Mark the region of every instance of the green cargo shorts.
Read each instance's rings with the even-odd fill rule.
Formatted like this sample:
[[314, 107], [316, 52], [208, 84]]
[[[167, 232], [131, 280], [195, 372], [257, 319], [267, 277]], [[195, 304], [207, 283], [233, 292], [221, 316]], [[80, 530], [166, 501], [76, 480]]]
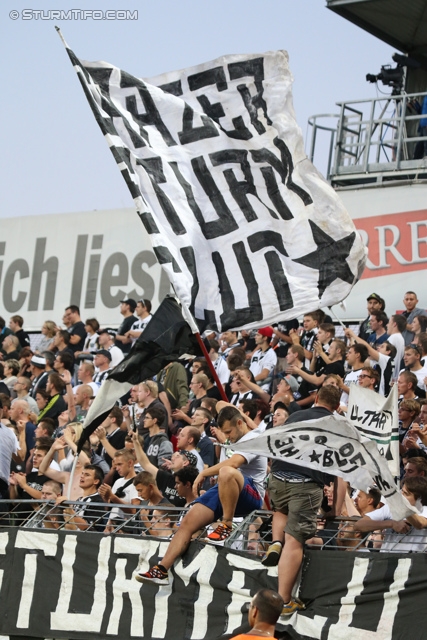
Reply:
[[287, 516], [287, 522], [284, 531], [303, 544], [316, 533], [317, 527], [317, 515], [323, 499], [323, 491], [321, 487], [314, 482], [298, 483], [292, 483], [280, 480], [271, 475], [268, 482], [268, 491], [273, 510], [281, 513]]

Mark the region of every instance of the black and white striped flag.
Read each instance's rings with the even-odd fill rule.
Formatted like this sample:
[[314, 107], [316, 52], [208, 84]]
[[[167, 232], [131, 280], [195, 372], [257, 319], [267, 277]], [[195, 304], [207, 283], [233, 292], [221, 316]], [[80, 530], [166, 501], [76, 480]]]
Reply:
[[291, 91], [292, 80], [286, 51], [252, 55], [231, 55], [191, 68], [158, 76], [147, 82], [108, 63], [80, 61], [67, 46], [69, 55], [97, 121], [131, 193], [142, 222], [150, 236], [157, 259], [166, 271], [179, 299], [190, 309], [202, 329], [209, 327], [216, 330], [261, 326], [340, 302], [348, 295], [364, 268], [367, 250], [337, 195], [308, 160], [304, 152], [301, 132], [295, 120]]

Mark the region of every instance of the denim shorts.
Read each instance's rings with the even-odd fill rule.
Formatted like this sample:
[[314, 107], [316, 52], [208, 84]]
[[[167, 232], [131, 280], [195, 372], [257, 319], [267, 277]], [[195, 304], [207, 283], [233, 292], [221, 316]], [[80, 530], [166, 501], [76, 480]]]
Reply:
[[[263, 500], [258, 491], [252, 478], [244, 477], [244, 484], [238, 499], [234, 516], [239, 517], [246, 516], [253, 511], [262, 508]], [[206, 493], [196, 499], [194, 503], [199, 503], [211, 509], [214, 513], [214, 521], [220, 520], [223, 514], [222, 506], [219, 497], [218, 484], [209, 489]]]

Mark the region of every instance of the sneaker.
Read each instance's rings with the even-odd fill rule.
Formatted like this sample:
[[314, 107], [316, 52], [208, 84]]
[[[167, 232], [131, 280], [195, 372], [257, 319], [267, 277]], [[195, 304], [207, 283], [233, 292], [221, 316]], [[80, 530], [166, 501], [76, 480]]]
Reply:
[[168, 571], [164, 572], [158, 565], [154, 565], [148, 572], [142, 573], [137, 573], [134, 578], [139, 582], [151, 582], [156, 584], [167, 585], [169, 584], [169, 580]]
[[288, 603], [284, 604], [281, 615], [281, 617], [286, 616], [288, 616], [294, 613], [305, 609], [305, 605], [302, 601], [297, 598], [291, 598], [291, 599]]
[[282, 550], [282, 544], [279, 542], [274, 542], [268, 547], [267, 551], [260, 562], [265, 566], [270, 567], [277, 566]]
[[232, 528], [224, 523], [220, 522], [217, 526], [210, 534], [205, 537], [205, 541], [214, 544], [220, 544], [229, 538], [232, 532]]

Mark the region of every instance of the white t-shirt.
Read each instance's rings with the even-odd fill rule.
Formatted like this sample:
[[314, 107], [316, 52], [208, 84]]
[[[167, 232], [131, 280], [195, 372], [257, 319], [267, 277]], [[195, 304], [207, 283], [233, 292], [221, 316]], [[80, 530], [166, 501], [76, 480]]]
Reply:
[[[274, 350], [271, 347], [264, 351], [257, 349], [253, 354], [251, 359], [251, 363], [249, 368], [252, 373], [255, 377], [261, 373], [264, 369], [268, 369], [268, 376], [271, 375], [277, 363], [277, 356]], [[270, 387], [270, 384], [263, 385], [261, 380], [259, 383], [262, 389], [268, 391]]]
[[[398, 534], [392, 529], [386, 529], [384, 539], [380, 551], [385, 552], [405, 553], [410, 552], [425, 552], [427, 548], [427, 529], [418, 530], [412, 527], [408, 534]], [[373, 511], [366, 514], [369, 518], [375, 521], [393, 520], [389, 506], [385, 505], [379, 509]], [[427, 507], [422, 507], [419, 514], [427, 518]]]
[[[131, 500], [135, 498], [138, 499], [138, 493], [134, 484], [133, 483], [133, 477], [131, 482], [124, 490], [124, 496], [120, 497], [120, 499], [127, 503], [131, 503]], [[115, 507], [110, 511], [109, 520], [120, 519], [126, 520], [131, 518], [133, 514], [124, 512], [120, 507]], [[115, 495], [119, 488], [124, 486], [128, 481], [128, 480], [124, 478], [120, 478], [112, 485], [112, 491]]]
[[263, 498], [265, 494], [264, 482], [267, 472], [267, 457], [257, 455], [251, 453], [238, 451], [239, 442], [245, 442], [256, 438], [260, 434], [252, 431], [245, 435], [237, 442], [235, 444], [236, 449], [231, 449], [227, 450], [227, 458], [235, 454], [241, 455], [247, 461], [239, 469], [244, 476], [252, 478], [261, 497]]
[[[357, 384], [358, 382], [359, 376], [363, 369], [359, 369], [355, 371], [351, 371], [346, 375], [344, 379], [344, 385], [349, 386], [352, 384]], [[341, 395], [340, 404], [346, 407], [348, 406], [349, 395], [347, 392], [343, 391]]]
[[218, 356], [217, 360], [211, 362], [213, 365], [221, 384], [226, 384], [229, 380], [230, 376], [230, 372], [226, 360], [222, 356]]
[[[418, 383], [418, 387], [423, 390], [427, 390], [425, 385], [424, 380], [427, 376], [427, 367], [423, 367], [417, 371], [410, 371], [416, 375]], [[402, 368], [399, 374], [407, 370]]]
[[120, 348], [114, 345], [108, 348], [109, 353], [110, 351], [111, 357], [111, 368], [113, 368], [119, 364], [124, 358], [124, 354]]
[[403, 337], [401, 333], [397, 333], [389, 336], [388, 341], [389, 343], [394, 345], [397, 351], [395, 359], [395, 369], [394, 373], [392, 377], [393, 380], [397, 380], [398, 377], [398, 373], [400, 369], [401, 362], [403, 358], [405, 346], [405, 342]]
[[[130, 329], [133, 331], [138, 331], [143, 332], [148, 324], [151, 320], [152, 319], [152, 315], [151, 314], [144, 319], [140, 319], [134, 322]], [[132, 341], [132, 345], [136, 342], [137, 338], [133, 338]]]

